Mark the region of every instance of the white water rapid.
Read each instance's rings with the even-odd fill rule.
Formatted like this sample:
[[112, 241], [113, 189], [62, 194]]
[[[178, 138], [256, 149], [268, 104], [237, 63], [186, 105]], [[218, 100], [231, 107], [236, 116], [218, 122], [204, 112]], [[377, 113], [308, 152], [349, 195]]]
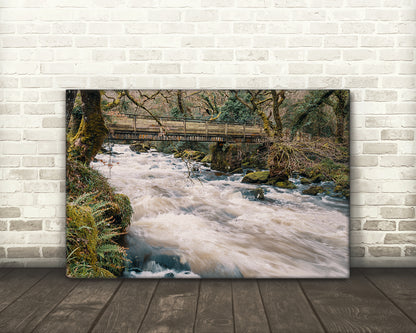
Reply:
[[[348, 248], [348, 204], [346, 200], [331, 198], [326, 196], [316, 197], [301, 194], [302, 184], [295, 190], [288, 190], [266, 185], [261, 186], [265, 195], [265, 200], [257, 200], [253, 192], [259, 185], [241, 183], [242, 174], [232, 175], [221, 174], [199, 164], [198, 178], [188, 176], [188, 168], [183, 161], [172, 156], [154, 151], [138, 154], [130, 150], [129, 145], [115, 145], [112, 150], [119, 155], [111, 156], [113, 164], [109, 181], [117, 190], [130, 198], [134, 212], [127, 238], [128, 255], [131, 261], [129, 271], [126, 275], [132, 277], [278, 277], [347, 277], [349, 271]], [[97, 160], [91, 166], [108, 178], [110, 169], [106, 163]], [[102, 154], [96, 158], [108, 162], [110, 155]]]

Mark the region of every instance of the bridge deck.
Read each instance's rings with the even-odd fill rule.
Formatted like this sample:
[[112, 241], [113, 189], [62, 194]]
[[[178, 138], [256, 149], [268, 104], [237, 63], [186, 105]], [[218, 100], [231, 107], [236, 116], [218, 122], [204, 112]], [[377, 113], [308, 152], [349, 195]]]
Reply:
[[116, 140], [156, 141], [189, 141], [212, 142], [245, 142], [252, 143], [264, 141], [265, 135], [262, 127], [257, 125], [231, 124], [205, 121], [185, 120], [177, 120], [166, 118], [161, 118], [162, 127], [153, 119], [133, 117], [129, 118], [125, 117], [114, 117], [108, 125], [110, 132], [111, 139]]

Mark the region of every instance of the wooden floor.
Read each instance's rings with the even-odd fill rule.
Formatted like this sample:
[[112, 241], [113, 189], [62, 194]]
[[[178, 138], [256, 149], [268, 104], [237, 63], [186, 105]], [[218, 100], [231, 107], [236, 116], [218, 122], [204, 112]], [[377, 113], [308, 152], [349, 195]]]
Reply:
[[416, 269], [352, 269], [351, 279], [335, 280], [131, 280], [73, 280], [65, 278], [63, 269], [20, 269], [2, 268], [0, 272], [0, 332], [204, 332], [401, 332], [416, 332]]

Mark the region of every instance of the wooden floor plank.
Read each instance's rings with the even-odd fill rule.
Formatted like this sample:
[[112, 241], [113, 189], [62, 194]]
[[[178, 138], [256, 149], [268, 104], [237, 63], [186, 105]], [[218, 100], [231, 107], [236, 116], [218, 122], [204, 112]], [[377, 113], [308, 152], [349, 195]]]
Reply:
[[231, 281], [221, 280], [203, 280], [201, 283], [195, 327], [195, 332], [200, 333], [215, 333], [220, 332], [225, 333], [234, 331], [232, 304], [232, 292]]
[[200, 281], [196, 280], [162, 280], [159, 284], [152, 300], [146, 316], [140, 329], [140, 332], [150, 333], [151, 332], [176, 332], [181, 333], [192, 332], [194, 324], [196, 311], [199, 285]]
[[87, 332], [91, 327], [97, 317], [120, 285], [121, 280], [82, 280], [54, 310], [37, 326], [34, 332]]
[[130, 279], [124, 281], [119, 289], [100, 318], [92, 331], [96, 333], [104, 332], [123, 333], [137, 332], [143, 319], [157, 284], [157, 280], [136, 280]]
[[23, 294], [46, 275], [50, 270], [46, 269], [38, 269], [16, 268], [4, 276], [0, 281], [0, 311], [4, 310], [8, 306]]
[[295, 280], [262, 280], [258, 282], [265, 309], [271, 328], [272, 332], [324, 332], [320, 323], [299, 285], [299, 282]]
[[232, 281], [233, 303], [234, 310], [235, 332], [269, 332], [270, 330], [258, 286], [257, 281], [253, 280], [238, 280]]
[[54, 269], [12, 304], [0, 313], [0, 332], [31, 332], [68, 293], [78, 282], [71, 281], [65, 277], [65, 271], [62, 269]]
[[0, 279], [4, 276], [11, 272], [14, 269], [10, 268], [0, 268]]
[[412, 269], [402, 269], [386, 268], [384, 269], [367, 269], [362, 271], [365, 276], [390, 299], [416, 324], [416, 275]]
[[381, 293], [360, 273], [353, 269], [350, 279], [334, 280], [307, 280], [300, 282], [302, 287], [327, 331], [333, 332], [415, 332], [416, 327], [410, 320]]

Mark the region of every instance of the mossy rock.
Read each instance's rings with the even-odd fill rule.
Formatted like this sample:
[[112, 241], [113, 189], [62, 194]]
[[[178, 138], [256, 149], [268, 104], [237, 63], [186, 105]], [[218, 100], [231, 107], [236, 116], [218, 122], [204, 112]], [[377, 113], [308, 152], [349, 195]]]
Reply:
[[326, 180], [326, 177], [321, 174], [319, 174], [315, 176], [311, 179], [312, 184], [313, 183], [319, 183]]
[[181, 158], [183, 153], [184, 152], [175, 152], [174, 154], [174, 158]]
[[245, 175], [242, 181], [244, 183], [266, 183], [268, 180], [270, 173], [269, 171], [258, 171], [260, 172], [255, 172], [249, 173]]
[[234, 174], [238, 174], [243, 173], [243, 169], [242, 168], [238, 168], [234, 170], [230, 173]]
[[264, 194], [264, 190], [262, 188], [258, 188], [254, 190], [253, 193], [256, 199], [260, 200], [264, 200], [265, 198]]
[[304, 177], [300, 179], [301, 184], [306, 185], [308, 185], [312, 183], [312, 181], [310, 179], [306, 178], [305, 179]]
[[295, 184], [292, 182], [288, 180], [286, 181], [279, 181], [275, 183], [275, 186], [282, 188], [289, 189], [295, 189], [297, 188]]
[[315, 195], [325, 192], [325, 189], [321, 186], [316, 186], [314, 185], [310, 187], [309, 188], [302, 191], [302, 194]]
[[150, 149], [150, 145], [146, 143], [145, 143], [138, 142], [134, 143], [129, 146], [131, 150], [137, 153], [145, 153], [149, 151]]
[[115, 216], [115, 220], [118, 226], [122, 227], [121, 228], [121, 232], [125, 232], [130, 223], [133, 212], [129, 198], [126, 195], [122, 194], [115, 194], [114, 198], [115, 202], [119, 209], [119, 214]]

